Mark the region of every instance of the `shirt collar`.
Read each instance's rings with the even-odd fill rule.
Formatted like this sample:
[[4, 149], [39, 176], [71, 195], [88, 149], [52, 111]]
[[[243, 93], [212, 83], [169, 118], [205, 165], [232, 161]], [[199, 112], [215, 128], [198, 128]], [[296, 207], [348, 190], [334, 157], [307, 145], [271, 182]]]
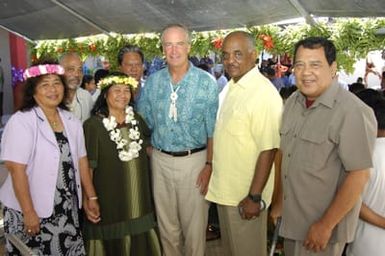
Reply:
[[253, 82], [251, 82], [255, 79], [254, 74], [255, 74], [254, 72], [260, 73], [258, 68], [256, 65], [255, 67], [251, 69], [246, 73], [236, 82], [235, 82], [232, 77], [230, 81], [229, 80], [229, 85], [233, 87], [234, 86], [238, 86], [241, 88], [245, 89], [249, 86], [253, 86]]
[[[176, 85], [181, 85], [186, 78], [190, 74], [192, 69], [193, 69], [194, 65], [193, 66], [192, 62], [189, 61], [189, 64], [187, 72], [185, 73], [183, 77]], [[171, 84], [172, 79], [169, 69], [167, 68], [167, 77], [169, 80]]]
[[[318, 106], [320, 104], [324, 105], [329, 108], [332, 108], [337, 99], [337, 95], [340, 88], [336, 80], [333, 80], [331, 85], [327, 88], [325, 92], [318, 97], [313, 104], [308, 108], [314, 108]], [[299, 92], [297, 95], [297, 101], [299, 101], [304, 107], [306, 98], [303, 94]]]

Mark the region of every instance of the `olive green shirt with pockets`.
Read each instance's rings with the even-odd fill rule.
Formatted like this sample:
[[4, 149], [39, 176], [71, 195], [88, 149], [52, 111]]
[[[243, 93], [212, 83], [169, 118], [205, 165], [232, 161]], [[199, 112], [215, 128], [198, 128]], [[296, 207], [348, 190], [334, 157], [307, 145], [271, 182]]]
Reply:
[[[280, 233], [283, 237], [294, 240], [304, 240], [311, 225], [321, 218], [332, 202], [342, 182], [349, 171], [366, 169], [372, 167], [372, 155], [377, 129], [376, 119], [371, 109], [358, 99], [354, 94], [341, 88], [335, 82], [307, 109], [305, 103], [306, 99], [298, 90], [287, 100], [284, 111], [281, 128], [281, 148], [283, 155], [282, 163], [283, 205], [283, 220]], [[330, 242], [349, 242], [353, 240], [358, 218], [361, 201], [359, 200], [354, 207], [340, 222], [334, 229]]]

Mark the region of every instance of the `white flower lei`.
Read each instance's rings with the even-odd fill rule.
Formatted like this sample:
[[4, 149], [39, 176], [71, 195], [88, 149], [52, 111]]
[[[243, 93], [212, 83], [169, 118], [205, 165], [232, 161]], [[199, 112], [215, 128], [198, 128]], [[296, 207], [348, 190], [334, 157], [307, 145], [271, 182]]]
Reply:
[[119, 160], [127, 162], [139, 156], [139, 152], [142, 148], [141, 145], [143, 142], [140, 138], [140, 133], [137, 125], [138, 121], [134, 119], [134, 112], [132, 107], [128, 106], [125, 110], [126, 115], [125, 118], [125, 124], [131, 123], [132, 127], [129, 130], [129, 137], [132, 141], [130, 143], [125, 139], [123, 139], [120, 130], [116, 129], [117, 125], [116, 118], [112, 116], [108, 118], [103, 118], [103, 123], [105, 127], [109, 133], [110, 139], [116, 143], [118, 152]]

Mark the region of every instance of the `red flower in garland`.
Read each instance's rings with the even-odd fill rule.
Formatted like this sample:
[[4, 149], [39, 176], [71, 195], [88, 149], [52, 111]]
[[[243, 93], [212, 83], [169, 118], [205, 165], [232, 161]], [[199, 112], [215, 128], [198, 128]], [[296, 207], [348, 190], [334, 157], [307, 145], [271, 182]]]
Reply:
[[89, 48], [91, 52], [95, 52], [97, 49], [96, 45], [93, 43], [89, 45]]
[[259, 34], [259, 38], [263, 41], [263, 44], [264, 48], [268, 50], [274, 48], [274, 44], [271, 36], [263, 34], [261, 34], [260, 36]]
[[214, 39], [212, 42], [215, 49], [220, 50], [222, 47], [223, 42], [223, 38], [219, 37], [219, 38]]
[[31, 56], [32, 63], [36, 63], [38, 60], [37, 56], [34, 54]]

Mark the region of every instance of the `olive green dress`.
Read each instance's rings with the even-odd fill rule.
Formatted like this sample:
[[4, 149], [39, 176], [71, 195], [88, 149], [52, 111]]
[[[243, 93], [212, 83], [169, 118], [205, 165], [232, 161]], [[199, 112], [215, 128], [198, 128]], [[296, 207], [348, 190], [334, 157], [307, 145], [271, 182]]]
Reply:
[[[111, 141], [108, 132], [104, 126], [101, 117], [93, 116], [84, 123], [84, 128], [87, 152], [90, 166], [93, 170], [93, 181], [99, 201], [101, 217], [101, 221], [97, 225], [85, 220], [84, 235], [86, 242], [86, 250], [88, 255], [129, 255], [142, 256], [161, 255], [160, 245], [156, 229], [156, 225], [150, 189], [149, 165], [145, 150], [147, 144], [143, 142], [139, 157], [126, 162], [121, 161], [118, 157], [118, 153], [115, 142]], [[139, 128], [143, 141], [148, 130], [144, 122], [139, 116], [135, 114], [135, 119], [139, 121]], [[124, 125], [119, 128], [123, 137], [129, 141], [128, 134], [129, 127]]]

